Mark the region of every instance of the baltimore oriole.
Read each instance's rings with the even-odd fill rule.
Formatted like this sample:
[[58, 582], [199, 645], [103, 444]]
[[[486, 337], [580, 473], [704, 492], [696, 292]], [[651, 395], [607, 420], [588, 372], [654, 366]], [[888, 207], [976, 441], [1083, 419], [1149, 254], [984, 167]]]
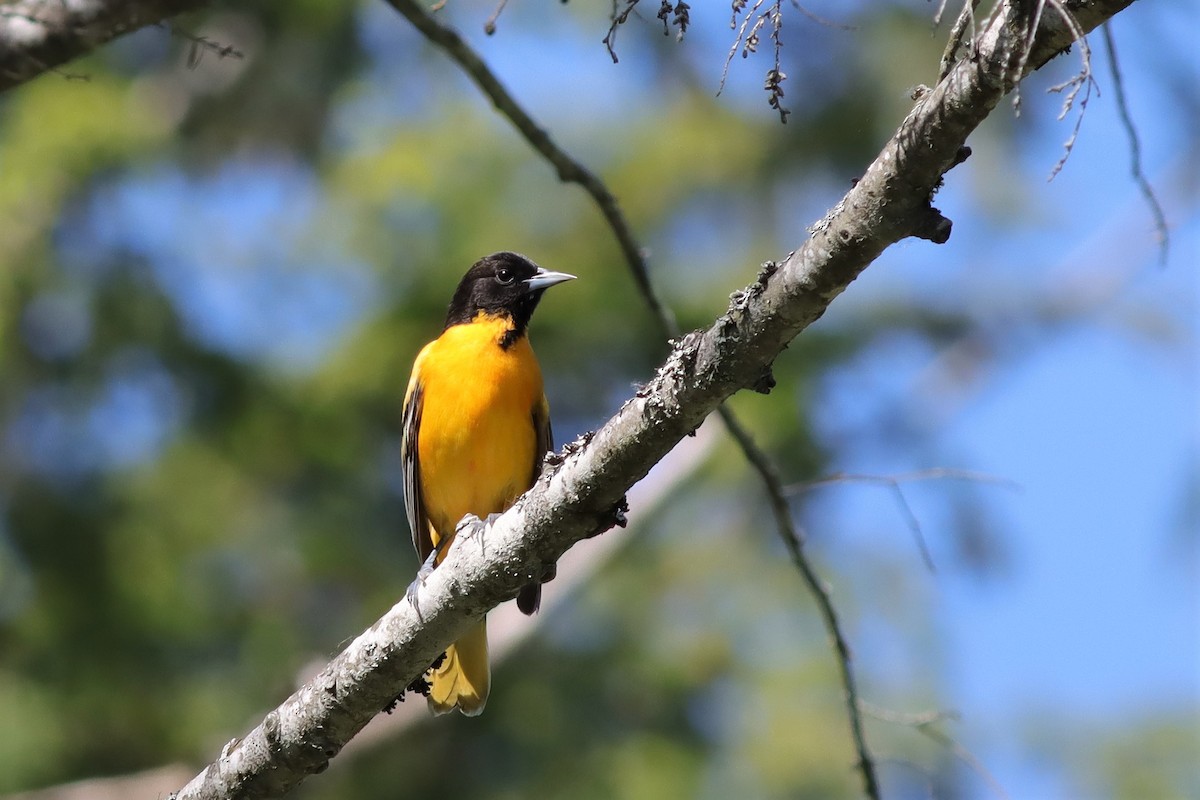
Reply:
[[[463, 276], [450, 303], [442, 334], [422, 349], [415, 362], [406, 393], [403, 415], [402, 456], [406, 509], [415, 549], [423, 563], [434, 553], [433, 564], [439, 563], [453, 538], [457, 523], [468, 513], [482, 518], [505, 511], [538, 477], [543, 456], [552, 446], [551, 426], [540, 368], [527, 336], [527, 325], [545, 289], [576, 276], [544, 270], [522, 255], [502, 251], [481, 259]], [[442, 662], [432, 673], [429, 706], [438, 715], [458, 708], [469, 717], [481, 713], [488, 697], [490, 681], [485, 620], [449, 647]], [[537, 582], [523, 587], [516, 600], [525, 614], [533, 614], [540, 604], [541, 586]]]

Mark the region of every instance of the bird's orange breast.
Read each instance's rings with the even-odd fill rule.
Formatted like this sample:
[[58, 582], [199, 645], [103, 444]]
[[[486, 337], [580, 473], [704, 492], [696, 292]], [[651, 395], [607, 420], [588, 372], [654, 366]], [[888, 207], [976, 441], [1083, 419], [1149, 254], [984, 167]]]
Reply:
[[472, 323], [452, 326], [420, 352], [417, 367], [423, 391], [423, 410], [418, 437], [418, 451], [423, 479], [423, 498], [435, 547], [442, 537], [453, 534], [456, 523], [468, 513], [484, 518], [489, 514], [502, 512], [530, 486], [537, 449], [537, 435], [533, 419], [534, 409], [544, 402], [541, 372], [527, 337], [522, 336], [505, 349], [499, 343], [510, 323], [506, 319], [481, 315]]

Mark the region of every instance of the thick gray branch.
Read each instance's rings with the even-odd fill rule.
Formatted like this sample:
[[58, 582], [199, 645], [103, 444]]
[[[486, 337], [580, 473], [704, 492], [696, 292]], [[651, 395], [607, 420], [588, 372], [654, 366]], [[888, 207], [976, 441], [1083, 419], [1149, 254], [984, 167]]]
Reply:
[[[181, 791], [179, 798], [275, 797], [319, 770], [404, 686], [421, 673], [440, 652], [487, 611], [507, 599], [575, 543], [613, 523], [613, 509], [625, 492], [725, 399], [742, 388], [754, 386], [789, 341], [821, 315], [835, 297], [890, 244], [930, 229], [930, 198], [945, 172], [958, 161], [967, 137], [1013, 86], [1013, 65], [1025, 41], [1019, 9], [1006, 2], [980, 33], [975, 59], [958, 62], [943, 81], [924, 95], [860, 180], [784, 263], [766, 266], [750, 286], [734, 295], [729, 311], [705, 331], [684, 336], [652, 381], [590, 438], [567, 447], [560, 463], [546, 470], [536, 486], [487, 528], [486, 535], [462, 535], [426, 583], [414, 587], [415, 607], [405, 598], [345, 649], [317, 678], [294, 694], [243, 739], [229, 743], [220, 757]], [[1071, 34], [1058, 16], [1047, 13], [1025, 67], [1033, 70], [1070, 44]], [[1098, 0], [1069, 6], [1086, 32], [1129, 5], [1133, 0]]]
[[0, 5], [0, 91], [4, 91], [68, 62], [119, 36], [145, 26], [158, 23], [173, 16], [206, 5], [205, 0], [20, 0]]

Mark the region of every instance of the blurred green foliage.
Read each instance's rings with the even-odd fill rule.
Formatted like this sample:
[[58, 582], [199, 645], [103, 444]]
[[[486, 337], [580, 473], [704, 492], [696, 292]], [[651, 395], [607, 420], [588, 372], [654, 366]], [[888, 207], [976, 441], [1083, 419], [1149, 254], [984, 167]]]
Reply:
[[[601, 217], [577, 188], [563, 186], [462, 78], [384, 6], [311, 2], [226, 8], [179, 24], [246, 54], [225, 60], [159, 28], [139, 32], [70, 67], [84, 82], [49, 74], [0, 99], [0, 719], [0, 792], [183, 760], [198, 765], [290, 691], [303, 665], [329, 656], [397, 599], [416, 567], [407, 541], [398, 467], [399, 408], [413, 355], [435, 332], [456, 279], [481, 254], [511, 248], [584, 278], [545, 302], [533, 327], [561, 440], [598, 424], [665, 355]], [[493, 701], [481, 719], [442, 719], [304, 785], [304, 797], [855, 797], [858, 785], [834, 662], [811, 604], [775, 538], [757, 486], [727, 443], [654, 520], [630, 544], [577, 599], [544, 621], [543, 635], [497, 669]], [[900, 77], [933, 69], [939, 51], [923, 17], [883, 3], [853, 13], [865, 37], [788, 48], [792, 116], [782, 128], [755, 86], [765, 62], [737, 63], [723, 98], [692, 59], [721, 60], [721, 47], [675, 48], [649, 24], [631, 24], [619, 43], [626, 116], [582, 115], [589, 86], [568, 98], [562, 73], [525, 83], [508, 34], [535, 48], [538, 67], [607, 57], [597, 43], [607, 22], [597, 8], [512, 8], [485, 52], [572, 150], [607, 180], [650, 249], [665, 294], [686, 328], [706, 324], [769, 257], [850, 181], [907, 108]], [[953, 337], [964, 323], [951, 315], [896, 313], [856, 330], [812, 331], [780, 358], [772, 397], [737, 397], [734, 405], [793, 482], [821, 476], [829, 458], [809, 419], [814, 385], [894, 325], [932, 342]], [[963, 770], [906, 730], [878, 725], [870, 734], [882, 753], [923, 764], [951, 787]], [[877, 563], [880, 593], [897, 602], [894, 624], [927, 640], [921, 599], [892, 564]], [[909, 704], [937, 703], [937, 652], [894, 695]], [[801, 89], [804, 74], [819, 77], [832, 58], [840, 70], [820, 91]], [[478, 30], [479, 10], [451, 2], [453, 19]], [[837, 598], [852, 628], [858, 616], [853, 597]]]

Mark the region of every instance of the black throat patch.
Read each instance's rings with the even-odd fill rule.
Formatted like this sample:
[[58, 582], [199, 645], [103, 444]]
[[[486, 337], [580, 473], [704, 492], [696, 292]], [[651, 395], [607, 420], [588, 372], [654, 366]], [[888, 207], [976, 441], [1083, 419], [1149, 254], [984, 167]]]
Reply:
[[526, 325], [520, 325], [514, 320], [514, 327], [507, 329], [499, 340], [499, 345], [502, 350], [506, 351], [522, 338], [526, 333]]

